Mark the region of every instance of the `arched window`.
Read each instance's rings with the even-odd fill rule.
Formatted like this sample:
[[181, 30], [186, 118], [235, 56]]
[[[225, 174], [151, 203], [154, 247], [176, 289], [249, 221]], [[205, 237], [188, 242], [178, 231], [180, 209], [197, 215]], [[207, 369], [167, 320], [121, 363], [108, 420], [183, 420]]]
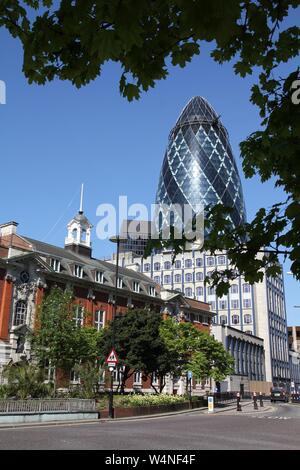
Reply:
[[164, 264], [164, 269], [168, 270], [171, 269], [171, 262], [170, 261], [166, 261]]
[[203, 262], [202, 258], [196, 258], [195, 263], [197, 267], [201, 267], [203, 266]]
[[196, 275], [196, 281], [203, 281], [203, 272], [197, 272]]
[[248, 314], [245, 314], [244, 317], [244, 322], [245, 324], [249, 324], [252, 323], [252, 315]]
[[226, 257], [222, 255], [220, 256], [218, 256], [217, 261], [218, 265], [225, 265], [226, 263]]
[[207, 294], [210, 295], [214, 295], [216, 292], [216, 288], [214, 287], [209, 286], [211, 287], [207, 287]]
[[193, 293], [192, 288], [186, 288], [185, 291], [185, 296], [189, 297], [193, 297]]
[[151, 264], [147, 263], [145, 264], [144, 265], [144, 272], [149, 272], [150, 270], [150, 265]]
[[185, 276], [185, 281], [187, 282], [191, 282], [193, 281], [193, 277], [192, 273], [186, 273]]
[[72, 237], [75, 242], [77, 239], [77, 228], [74, 228], [72, 232]]
[[198, 296], [202, 296], [203, 294], [203, 287], [197, 287], [196, 290], [196, 295]]
[[191, 268], [192, 266], [192, 259], [186, 259], [185, 262], [185, 267], [187, 268]]
[[220, 300], [219, 301], [219, 309], [223, 310], [227, 309], [227, 301], [226, 299], [222, 299]]
[[15, 308], [14, 325], [15, 326], [21, 325], [26, 323], [27, 305], [28, 304], [24, 301], [18, 301]]
[[236, 324], [235, 325], [239, 324], [239, 316], [237, 315], [233, 315], [232, 318], [232, 324]]
[[85, 229], [82, 229], [81, 234], [81, 242], [86, 242], [87, 233]]
[[232, 294], [237, 294], [239, 292], [239, 288], [237, 284], [233, 284], [230, 289]]
[[246, 283], [244, 283], [243, 286], [243, 293], [247, 293], [251, 292], [250, 284]]
[[161, 263], [158, 262], [154, 263], [154, 269], [155, 271], [159, 271], [160, 269], [160, 264]]
[[207, 266], [213, 266], [215, 265], [215, 261], [214, 257], [207, 257]]
[[180, 274], [176, 274], [175, 277], [175, 283], [180, 283], [181, 281], [181, 275]]
[[161, 281], [160, 276], [154, 276], [154, 281], [158, 284], [160, 284]]
[[175, 263], [175, 267], [176, 269], [180, 269], [181, 267], [181, 261], [180, 260], [176, 260]]
[[165, 275], [164, 278], [164, 284], [170, 284], [171, 282], [171, 276], [169, 275]]
[[223, 315], [221, 315], [220, 318], [220, 323], [223, 325], [227, 324], [227, 316]]

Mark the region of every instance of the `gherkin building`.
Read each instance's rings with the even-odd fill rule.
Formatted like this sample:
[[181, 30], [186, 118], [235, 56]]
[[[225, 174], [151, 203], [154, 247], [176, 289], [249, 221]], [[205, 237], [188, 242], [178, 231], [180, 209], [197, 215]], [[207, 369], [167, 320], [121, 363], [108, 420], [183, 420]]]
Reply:
[[206, 99], [197, 96], [191, 99], [184, 108], [169, 136], [168, 146], [163, 161], [156, 198], [156, 204], [163, 205], [179, 204], [182, 206], [187, 203], [196, 213], [198, 204], [205, 206], [220, 204], [233, 209], [230, 218], [235, 227], [246, 221], [246, 215], [242, 188], [237, 167], [229, 141], [228, 133], [220, 120], [218, 115]]

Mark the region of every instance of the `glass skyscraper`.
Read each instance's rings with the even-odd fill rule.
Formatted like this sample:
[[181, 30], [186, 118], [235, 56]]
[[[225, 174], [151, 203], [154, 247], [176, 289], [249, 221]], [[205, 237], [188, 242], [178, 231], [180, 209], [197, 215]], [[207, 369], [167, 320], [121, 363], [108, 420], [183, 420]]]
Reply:
[[190, 205], [194, 212], [198, 212], [195, 205], [200, 204], [204, 206], [220, 204], [233, 208], [231, 219], [234, 225], [237, 226], [246, 220], [246, 215], [242, 188], [236, 164], [229, 141], [228, 133], [212, 106], [203, 98], [198, 96], [191, 99], [183, 110], [169, 136], [169, 140], [162, 167], [156, 197], [156, 204], [171, 204]]

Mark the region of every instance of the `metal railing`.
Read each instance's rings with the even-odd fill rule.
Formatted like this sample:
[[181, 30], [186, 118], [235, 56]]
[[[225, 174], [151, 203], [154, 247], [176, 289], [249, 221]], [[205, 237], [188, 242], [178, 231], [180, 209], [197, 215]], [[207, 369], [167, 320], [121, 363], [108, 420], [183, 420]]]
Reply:
[[32, 413], [67, 412], [91, 412], [96, 410], [96, 404], [95, 400], [83, 399], [52, 399], [46, 400], [32, 399], [27, 400], [0, 400], [0, 413], [5, 414]]
[[[234, 403], [236, 403], [237, 397], [237, 393], [239, 392], [225, 392], [219, 393], [215, 392], [207, 395], [215, 397], [214, 398], [214, 403], [216, 407], [220, 406], [220, 407], [228, 405]], [[242, 399], [252, 399], [252, 394], [250, 393], [244, 393], [240, 395]]]

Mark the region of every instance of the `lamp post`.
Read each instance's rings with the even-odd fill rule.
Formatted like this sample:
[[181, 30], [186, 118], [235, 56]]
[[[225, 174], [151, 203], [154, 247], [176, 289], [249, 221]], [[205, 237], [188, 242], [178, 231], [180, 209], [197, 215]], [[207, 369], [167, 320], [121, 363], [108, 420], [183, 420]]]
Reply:
[[[115, 287], [114, 292], [113, 303], [112, 316], [111, 321], [113, 322], [112, 339], [112, 348], [115, 349], [115, 327], [114, 320], [116, 316], [117, 310], [117, 298], [118, 288], [119, 266], [119, 256], [120, 242], [126, 241], [126, 239], [121, 237], [118, 235], [108, 239], [113, 243], [117, 243], [116, 268]], [[114, 368], [109, 366], [110, 374], [111, 372], [110, 382], [109, 405], [109, 417], [113, 419], [114, 417], [113, 394], [113, 378]]]
[[[210, 393], [214, 393], [212, 389], [212, 377], [210, 374]], [[215, 361], [213, 360], [212, 359], [210, 366], [211, 364], [211, 368], [212, 370], [215, 364]]]

